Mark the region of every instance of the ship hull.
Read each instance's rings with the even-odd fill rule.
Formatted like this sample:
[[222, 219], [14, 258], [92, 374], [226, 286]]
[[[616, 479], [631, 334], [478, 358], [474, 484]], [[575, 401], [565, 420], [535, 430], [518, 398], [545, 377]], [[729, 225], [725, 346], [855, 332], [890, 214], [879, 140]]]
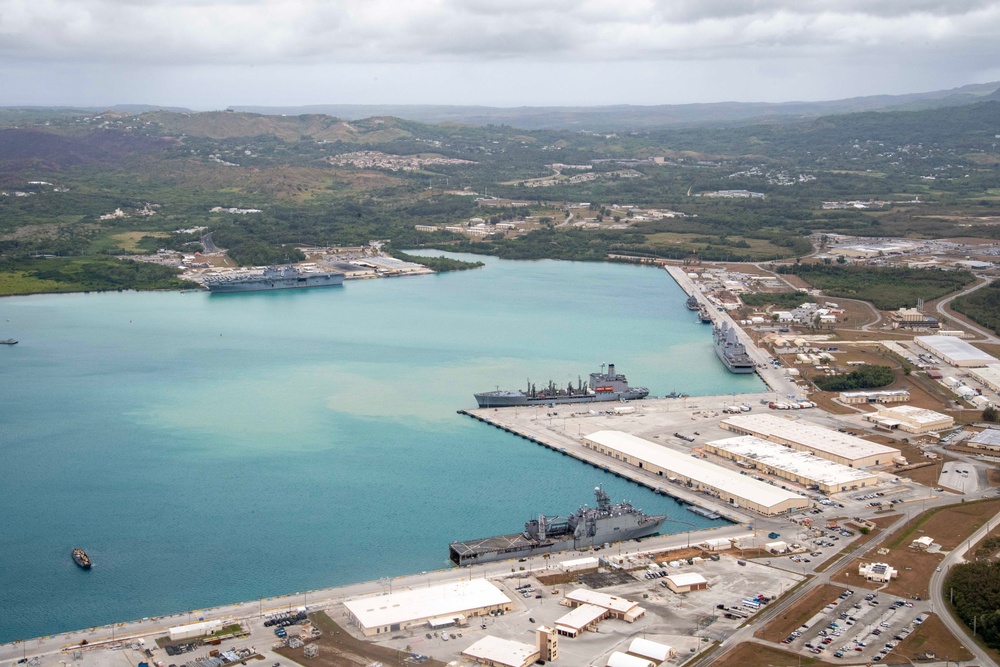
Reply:
[[74, 561], [77, 565], [83, 569], [89, 570], [92, 566], [92, 562], [84, 551], [80, 549], [74, 549], [71, 555]]
[[232, 293], [294, 289], [299, 289], [316, 287], [339, 286], [343, 284], [345, 277], [341, 274], [323, 274], [319, 275], [293, 278], [262, 279], [257, 281], [237, 282], [228, 283], [224, 282], [210, 283], [206, 285], [211, 293]]
[[755, 372], [755, 367], [751, 364], [735, 362], [728, 358], [728, 357], [723, 350], [717, 347], [716, 350], [717, 355], [730, 372], [736, 374], [751, 374]]
[[541, 541], [529, 539], [520, 533], [464, 542], [457, 542], [450, 545], [449, 552], [450, 560], [456, 565], [461, 566], [500, 561], [562, 551], [580, 550], [657, 535], [667, 516], [649, 516], [644, 523], [630, 530], [618, 530], [590, 537], [578, 538], [571, 536], [561, 539]]
[[480, 408], [491, 408], [554, 404], [585, 403], [630, 400], [637, 400], [645, 398], [650, 393], [637, 391], [620, 393], [616, 392], [563, 396], [553, 396], [549, 397], [539, 396], [532, 397], [522, 392], [489, 392], [474, 394]]

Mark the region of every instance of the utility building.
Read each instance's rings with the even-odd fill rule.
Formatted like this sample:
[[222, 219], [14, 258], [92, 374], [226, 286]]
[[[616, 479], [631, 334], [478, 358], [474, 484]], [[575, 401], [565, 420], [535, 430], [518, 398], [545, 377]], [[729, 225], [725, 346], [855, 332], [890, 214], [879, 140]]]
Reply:
[[599, 431], [584, 438], [583, 447], [696, 490], [703, 491], [734, 506], [742, 507], [770, 516], [809, 506], [808, 499], [796, 493], [751, 478], [734, 471], [625, 433], [617, 431]]
[[693, 591], [708, 589], [708, 582], [701, 574], [689, 572], [668, 575], [663, 579], [666, 585], [673, 593], [687, 593]]
[[487, 635], [462, 652], [463, 656], [470, 658], [481, 664], [491, 667], [526, 667], [539, 659], [540, 653], [538, 647]]
[[792, 420], [769, 414], [737, 415], [723, 420], [720, 425], [727, 430], [753, 436], [812, 453], [822, 458], [854, 468], [888, 465], [901, 454], [898, 449], [886, 446], [807, 422], [802, 419]]
[[864, 415], [866, 419], [878, 425], [888, 429], [897, 429], [916, 434], [922, 434], [947, 429], [954, 426], [954, 419], [950, 416], [927, 409], [920, 408], [913, 406], [897, 406], [893, 407], [877, 406], [877, 413]]

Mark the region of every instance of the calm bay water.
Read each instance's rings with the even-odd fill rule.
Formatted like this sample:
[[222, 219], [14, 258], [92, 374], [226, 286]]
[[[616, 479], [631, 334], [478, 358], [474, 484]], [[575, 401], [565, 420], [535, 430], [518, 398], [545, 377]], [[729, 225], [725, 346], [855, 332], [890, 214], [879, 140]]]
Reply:
[[[473, 391], [555, 381], [565, 385], [609, 362], [657, 396], [674, 390], [697, 394], [758, 391], [759, 379], [728, 374], [712, 352], [709, 329], [683, 307], [684, 295], [663, 270], [625, 265], [491, 260], [482, 270], [402, 279], [348, 282], [343, 288], [215, 296], [204, 293], [122, 293], [20, 297], [0, 300], [0, 338], [16, 337], [21, 344], [0, 349], [0, 499], [0, 641], [449, 566], [448, 542], [514, 531], [535, 513], [563, 514], [592, 501], [592, 487], [602, 482], [613, 496], [700, 526], [713, 525], [665, 497], [454, 413], [474, 405]], [[68, 555], [78, 545], [96, 561], [92, 572], [80, 571]]]

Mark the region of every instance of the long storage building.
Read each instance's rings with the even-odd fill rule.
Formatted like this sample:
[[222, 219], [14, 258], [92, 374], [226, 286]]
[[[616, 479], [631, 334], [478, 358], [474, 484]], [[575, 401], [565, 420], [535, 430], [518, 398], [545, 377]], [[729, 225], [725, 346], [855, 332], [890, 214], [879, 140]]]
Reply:
[[809, 506], [808, 499], [794, 492], [764, 482], [758, 481], [734, 471], [648, 441], [623, 432], [606, 430], [597, 432], [583, 438], [583, 447], [696, 490], [702, 491], [734, 506], [746, 508], [768, 516], [776, 515]]
[[361, 598], [345, 602], [349, 617], [361, 630], [365, 636], [375, 636], [429, 623], [452, 624], [463, 624], [467, 618], [511, 611], [514, 604], [500, 589], [485, 579], [470, 579], [440, 585], [401, 591], [389, 594]]
[[752, 436], [812, 453], [819, 457], [854, 468], [859, 468], [891, 464], [895, 458], [900, 456], [900, 450], [807, 422], [803, 419], [792, 420], [769, 414], [743, 414], [724, 419], [720, 425], [724, 428], [733, 432]]
[[876, 475], [819, 457], [806, 451], [792, 449], [786, 446], [751, 436], [739, 436], [706, 443], [705, 450], [716, 455], [736, 461], [740, 466], [761, 471], [807, 487], [814, 487], [827, 494], [858, 489], [876, 485], [878, 480]]
[[940, 335], [922, 336], [913, 338], [915, 343], [939, 357], [952, 366], [972, 368], [998, 364], [1000, 360], [957, 337]]

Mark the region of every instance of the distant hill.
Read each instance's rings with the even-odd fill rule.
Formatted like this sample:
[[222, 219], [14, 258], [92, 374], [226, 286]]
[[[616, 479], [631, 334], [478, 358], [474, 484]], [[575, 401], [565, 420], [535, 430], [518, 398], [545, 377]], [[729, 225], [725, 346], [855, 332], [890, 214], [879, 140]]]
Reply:
[[289, 116], [223, 111], [192, 113], [178, 113], [158, 111], [140, 115], [141, 121], [158, 123], [164, 134], [184, 134], [219, 139], [271, 135], [284, 141], [295, 142], [304, 136], [317, 141], [343, 141], [349, 143], [376, 143], [392, 141], [412, 135], [405, 122], [395, 118], [375, 117], [357, 121], [346, 121], [332, 116], [320, 114], [305, 114]]
[[2, 129], [0, 133], [0, 164], [6, 169], [19, 169], [36, 167], [54, 171], [81, 165], [105, 165], [112, 164], [127, 156], [152, 153], [174, 145], [173, 141], [160, 138], [142, 136], [111, 130], [98, 130], [82, 137], [64, 135], [38, 129]]
[[1000, 82], [968, 85], [948, 90], [900, 95], [881, 95], [818, 102], [754, 103], [726, 102], [722, 103], [644, 106], [624, 105], [585, 107], [510, 107], [423, 105], [316, 105], [294, 107], [234, 106], [232, 110], [271, 115], [324, 114], [350, 120], [379, 116], [388, 116], [425, 123], [458, 123], [474, 125], [508, 125], [524, 129], [558, 129], [604, 131], [640, 130], [667, 127], [691, 127], [722, 124], [787, 123], [821, 116], [869, 111], [914, 110], [964, 105], [995, 96], [1000, 88]]

